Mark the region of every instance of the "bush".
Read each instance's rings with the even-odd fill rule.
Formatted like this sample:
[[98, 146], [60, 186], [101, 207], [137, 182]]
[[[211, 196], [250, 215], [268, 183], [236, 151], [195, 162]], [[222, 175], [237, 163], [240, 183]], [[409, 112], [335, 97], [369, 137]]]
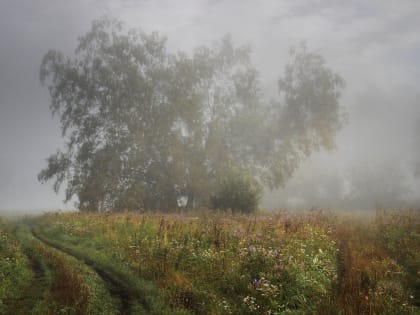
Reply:
[[219, 180], [214, 193], [210, 198], [210, 203], [212, 208], [224, 210], [230, 210], [234, 212], [251, 213], [257, 209], [261, 196], [262, 189], [258, 182], [251, 176], [244, 171], [236, 167], [228, 167]]

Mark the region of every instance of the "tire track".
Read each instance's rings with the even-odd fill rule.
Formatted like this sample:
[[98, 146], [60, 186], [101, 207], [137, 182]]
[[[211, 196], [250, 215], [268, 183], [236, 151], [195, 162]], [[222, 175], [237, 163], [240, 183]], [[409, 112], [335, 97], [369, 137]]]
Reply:
[[41, 258], [29, 248], [25, 248], [24, 253], [27, 257], [29, 261], [31, 269], [34, 275], [32, 279], [23, 293], [21, 297], [13, 301], [13, 314], [19, 315], [20, 314], [25, 315], [31, 313], [35, 306], [39, 301], [45, 300], [45, 292], [50, 289], [51, 282], [49, 282], [47, 274], [48, 272], [47, 268]]
[[34, 237], [45, 245], [53, 248], [61, 252], [73, 257], [88, 266], [99, 275], [99, 276], [104, 282], [109, 293], [114, 297], [120, 302], [120, 314], [125, 315], [131, 314], [131, 310], [134, 298], [123, 283], [108, 271], [102, 268], [98, 267], [95, 261], [87, 257], [85, 257], [75, 252], [70, 249], [63, 248], [59, 246], [54, 242], [44, 237], [33, 228], [32, 227], [31, 232]]
[[45, 295], [51, 287], [51, 278], [48, 276], [51, 271], [46, 265], [44, 260], [40, 256], [29, 244], [29, 241], [22, 236], [22, 226], [16, 224], [12, 224], [9, 230], [9, 233], [14, 236], [15, 239], [21, 243], [22, 249], [22, 253], [27, 257], [30, 269], [33, 275], [20, 295], [14, 298], [9, 298], [5, 300], [6, 304], [7, 314], [22, 315], [30, 314], [38, 303], [45, 300]]

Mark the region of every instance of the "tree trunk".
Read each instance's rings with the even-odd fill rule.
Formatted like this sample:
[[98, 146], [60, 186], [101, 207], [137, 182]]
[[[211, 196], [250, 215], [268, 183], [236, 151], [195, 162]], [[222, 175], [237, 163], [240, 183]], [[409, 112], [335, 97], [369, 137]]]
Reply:
[[194, 195], [192, 193], [188, 193], [186, 208], [190, 210], [194, 208], [195, 204]]

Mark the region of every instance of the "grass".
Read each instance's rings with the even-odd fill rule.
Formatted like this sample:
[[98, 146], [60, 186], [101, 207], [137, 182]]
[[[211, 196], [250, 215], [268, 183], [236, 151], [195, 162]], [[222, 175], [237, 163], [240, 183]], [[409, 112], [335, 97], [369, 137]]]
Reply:
[[33, 275], [32, 274], [29, 260], [23, 252], [21, 245], [5, 226], [4, 222], [0, 219], [0, 313], [5, 313], [8, 309], [8, 305], [12, 303], [17, 299], [19, 299], [24, 291], [26, 284], [31, 281]]
[[[1, 293], [0, 298], [4, 302], [0, 314], [118, 314], [117, 302], [113, 299], [105, 288], [105, 284], [99, 276], [84, 264], [74, 258], [43, 244], [31, 234], [28, 225], [21, 223], [17, 224], [7, 223], [8, 229], [5, 223], [0, 227], [9, 243], [13, 244], [14, 255], [21, 258], [21, 264], [18, 259], [14, 259], [13, 272], [8, 273], [1, 285], [3, 289]], [[2, 248], [0, 260], [8, 253]], [[6, 269], [0, 264], [1, 272], [5, 274]]]
[[[419, 314], [419, 264], [420, 258], [419, 211], [379, 211], [371, 218], [320, 211], [280, 212], [275, 214], [239, 215], [198, 212], [184, 215], [134, 214], [51, 213], [32, 219], [30, 225], [39, 241], [30, 234], [28, 224], [23, 227], [20, 233], [5, 232], [7, 236], [21, 241], [22, 246], [36, 252], [50, 274], [50, 284], [46, 292], [60, 310], [72, 314], [115, 314], [122, 313], [145, 314]], [[25, 283], [31, 282], [31, 255], [18, 247], [16, 251], [21, 263], [13, 265], [20, 270], [12, 275], [21, 279], [7, 282], [16, 296], [25, 294]], [[6, 300], [5, 291], [1, 291], [0, 300]], [[103, 301], [114, 301], [106, 306]]]

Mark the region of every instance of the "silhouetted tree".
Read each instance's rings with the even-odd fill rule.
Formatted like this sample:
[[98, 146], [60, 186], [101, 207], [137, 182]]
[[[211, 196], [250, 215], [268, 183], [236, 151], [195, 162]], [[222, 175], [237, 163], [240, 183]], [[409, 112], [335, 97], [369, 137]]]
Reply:
[[250, 49], [246, 47], [234, 48], [229, 35], [211, 47], [199, 47], [190, 55], [181, 52], [174, 54], [166, 52], [165, 39], [155, 33], [146, 34], [140, 30], [126, 30], [121, 22], [104, 18], [93, 22], [91, 30], [79, 39], [79, 44], [74, 57], [66, 58], [59, 52], [51, 50], [44, 56], [40, 71], [40, 80], [49, 87], [52, 113], [60, 117], [63, 137], [67, 138], [65, 152], [59, 151], [48, 159], [48, 166], [38, 176], [42, 182], [55, 178], [54, 188], [57, 192], [63, 182], [67, 182], [66, 201], [77, 195], [80, 210], [129, 209], [174, 209], [180, 196], [187, 196], [188, 206], [208, 203], [210, 195], [214, 192], [226, 166], [231, 165], [251, 173], [259, 181], [277, 187], [290, 177], [303, 158], [322, 147], [329, 149], [334, 148], [334, 137], [343, 120], [338, 100], [343, 84], [342, 79], [327, 68], [320, 54], [308, 52], [304, 44], [290, 52], [292, 60], [279, 82], [280, 100], [266, 104], [263, 100], [257, 73], [250, 60]]

